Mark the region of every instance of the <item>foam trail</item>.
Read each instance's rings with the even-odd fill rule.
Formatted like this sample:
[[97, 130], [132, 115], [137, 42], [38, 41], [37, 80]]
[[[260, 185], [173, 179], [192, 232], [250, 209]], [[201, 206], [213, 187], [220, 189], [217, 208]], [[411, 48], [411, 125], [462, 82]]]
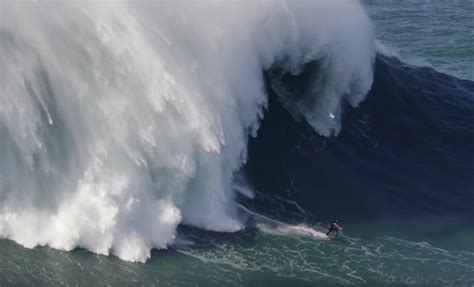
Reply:
[[238, 205], [239, 209], [251, 219], [254, 223], [257, 229], [261, 231], [266, 233], [284, 236], [311, 236], [317, 239], [329, 240], [324, 229], [318, 227], [318, 228], [313, 227], [303, 224], [294, 225], [285, 223], [254, 212], [242, 205]]
[[146, 262], [152, 248], [165, 248], [174, 241], [177, 224], [183, 223], [218, 231], [235, 231], [242, 228], [232, 190], [233, 176], [245, 161], [248, 136], [255, 133], [267, 101], [262, 72], [277, 65], [290, 73], [298, 73], [307, 62], [319, 60], [322, 74], [315, 79], [312, 92], [306, 96], [313, 101], [302, 113], [321, 134], [332, 134], [338, 131], [342, 100], [357, 104], [370, 87], [374, 54], [371, 24], [358, 2], [324, 1], [198, 2], [61, 2], [1, 2], [0, 35], [0, 102], [0, 235], [28, 247], [47, 245], [60, 249], [70, 250], [79, 246], [101, 254], [114, 254], [125, 260]]

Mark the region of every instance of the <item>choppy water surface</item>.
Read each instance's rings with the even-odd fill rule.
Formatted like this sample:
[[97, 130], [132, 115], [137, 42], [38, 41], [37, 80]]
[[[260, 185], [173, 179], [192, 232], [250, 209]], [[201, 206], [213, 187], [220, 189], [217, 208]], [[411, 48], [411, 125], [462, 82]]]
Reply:
[[386, 0], [365, 0], [364, 2], [374, 23], [377, 39], [391, 47], [393, 51], [397, 52], [405, 59], [413, 63], [424, 65], [428, 64], [437, 69], [466, 79], [474, 80], [474, 23], [472, 16], [474, 12], [474, 0], [454, 0], [450, 1], [438, 0], [414, 0], [408, 1]]

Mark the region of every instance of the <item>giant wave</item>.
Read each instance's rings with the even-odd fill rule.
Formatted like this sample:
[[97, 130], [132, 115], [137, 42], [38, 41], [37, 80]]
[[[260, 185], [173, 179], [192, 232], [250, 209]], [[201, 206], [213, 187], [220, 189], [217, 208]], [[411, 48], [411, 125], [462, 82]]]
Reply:
[[166, 248], [175, 238], [177, 226], [182, 223], [216, 231], [235, 231], [244, 227], [235, 203], [234, 178], [246, 160], [249, 136], [257, 134], [260, 120], [267, 104], [264, 71], [276, 71], [280, 74], [299, 75], [307, 63], [318, 62], [318, 69], [306, 92], [294, 97], [281, 93], [281, 100], [295, 113], [304, 118], [320, 134], [326, 136], [336, 135], [340, 131], [343, 104], [358, 105], [371, 87], [374, 56], [374, 39], [370, 21], [358, 2], [338, 1], [266, 1], [255, 3], [193, 2], [161, 2], [53, 3], [37, 1], [33, 2], [3, 2], [0, 23], [0, 61], [2, 84], [0, 88], [0, 235], [28, 247], [43, 245], [66, 250], [81, 247], [100, 254], [114, 254], [125, 260], [146, 262], [152, 248]]

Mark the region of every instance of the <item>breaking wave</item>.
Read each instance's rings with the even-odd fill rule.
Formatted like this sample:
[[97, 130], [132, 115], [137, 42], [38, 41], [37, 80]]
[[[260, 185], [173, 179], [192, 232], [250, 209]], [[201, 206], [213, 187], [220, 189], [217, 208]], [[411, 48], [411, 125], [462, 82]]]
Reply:
[[310, 84], [296, 97], [282, 93], [281, 100], [296, 113], [305, 118], [320, 135], [330, 136], [339, 133], [342, 107], [345, 103], [356, 106], [371, 87], [374, 56], [374, 41], [371, 23], [358, 1], [264, 1], [253, 3], [181, 1], [88, 3], [84, 2], [3, 2], [0, 23], [0, 69], [2, 81], [0, 95], [0, 235], [30, 248], [41, 245], [67, 250], [81, 247], [100, 254], [113, 254], [125, 260], [145, 262], [152, 248], [164, 248], [173, 242], [178, 224], [185, 224], [216, 231], [236, 231], [244, 226], [238, 214], [233, 186], [235, 174], [246, 161], [249, 136], [256, 135], [267, 101], [264, 72], [272, 70], [282, 74], [299, 75], [310, 62], [317, 66]]

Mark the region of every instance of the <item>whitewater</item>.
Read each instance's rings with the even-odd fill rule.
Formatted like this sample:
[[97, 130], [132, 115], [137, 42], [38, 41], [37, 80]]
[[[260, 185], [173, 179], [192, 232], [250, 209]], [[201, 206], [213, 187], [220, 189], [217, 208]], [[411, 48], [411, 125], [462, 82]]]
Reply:
[[236, 203], [235, 176], [247, 159], [247, 145], [250, 137], [256, 135], [268, 101], [263, 72], [276, 68], [288, 74], [299, 75], [307, 63], [316, 63], [318, 68], [306, 93], [297, 96], [282, 96], [280, 100], [292, 107], [322, 136], [335, 136], [339, 133], [344, 104], [357, 106], [371, 88], [375, 51], [372, 25], [362, 6], [356, 1], [289, 1], [227, 2], [220, 1], [94, 2], [1, 1], [0, 6], [0, 236], [30, 248], [47, 245], [56, 249], [71, 250], [80, 247], [99, 254], [113, 254], [124, 260], [144, 262], [150, 258], [151, 249], [164, 249], [175, 241], [179, 224], [213, 231], [230, 232], [241, 230], [245, 223]]

